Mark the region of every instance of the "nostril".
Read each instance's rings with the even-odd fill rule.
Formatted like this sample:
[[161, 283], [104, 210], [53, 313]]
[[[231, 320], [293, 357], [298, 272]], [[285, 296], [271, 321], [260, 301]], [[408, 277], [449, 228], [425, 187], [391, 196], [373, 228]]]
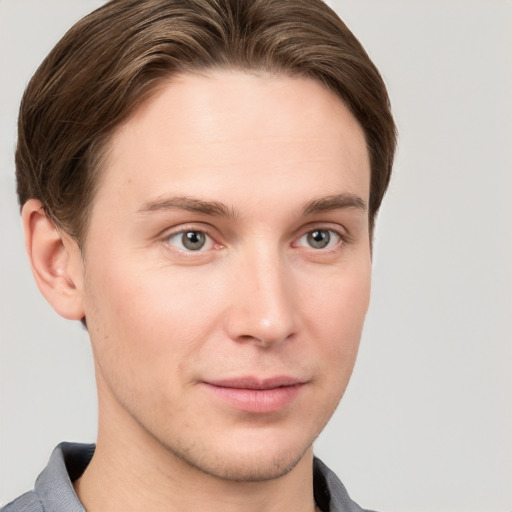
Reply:
[[292, 338], [293, 338], [295, 333], [291, 332], [281, 333], [274, 332], [270, 333], [265, 333], [261, 332], [258, 334], [243, 334], [236, 337], [236, 340], [240, 342], [251, 342], [255, 344], [264, 348], [270, 347], [283, 342]]
[[252, 340], [257, 339], [256, 337], [249, 335], [240, 335], [239, 338], [242, 341], [248, 341]]

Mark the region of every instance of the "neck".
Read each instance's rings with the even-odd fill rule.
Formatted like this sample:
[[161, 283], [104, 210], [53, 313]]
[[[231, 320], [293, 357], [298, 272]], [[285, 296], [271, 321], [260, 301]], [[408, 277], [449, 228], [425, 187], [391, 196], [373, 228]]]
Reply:
[[[74, 483], [77, 495], [88, 512], [106, 512], [151, 510], [155, 512], [190, 512], [200, 510], [211, 512], [274, 512], [281, 511], [313, 512], [315, 508], [313, 494], [312, 448], [308, 449], [294, 468], [282, 477], [264, 481], [243, 481], [229, 480], [210, 475], [190, 465], [172, 453], [130, 417], [130, 420], [103, 416], [100, 407], [98, 439], [95, 454], [81, 478]], [[122, 424], [122, 429], [111, 428]]]

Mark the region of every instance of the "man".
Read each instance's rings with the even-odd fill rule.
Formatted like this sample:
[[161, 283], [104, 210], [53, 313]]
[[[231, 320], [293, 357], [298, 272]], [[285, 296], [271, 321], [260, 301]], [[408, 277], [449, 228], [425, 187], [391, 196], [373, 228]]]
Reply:
[[158, 510], [359, 511], [339, 481], [312, 453], [312, 444], [340, 401], [353, 368], [369, 297], [373, 224], [389, 180], [395, 145], [395, 130], [383, 81], [359, 43], [328, 6], [316, 1], [120, 0], [110, 2], [75, 25], [56, 46], [30, 81], [21, 106], [16, 157], [18, 190], [30, 264], [40, 290], [59, 315], [84, 323], [92, 340], [98, 391], [99, 418], [97, 446], [59, 445], [35, 487], [3, 510]]

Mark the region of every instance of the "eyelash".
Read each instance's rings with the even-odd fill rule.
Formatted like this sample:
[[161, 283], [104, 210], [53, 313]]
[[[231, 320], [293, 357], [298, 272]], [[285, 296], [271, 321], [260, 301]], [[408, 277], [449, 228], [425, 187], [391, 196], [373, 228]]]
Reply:
[[[300, 241], [316, 234], [323, 233], [327, 235], [327, 239], [325, 247], [312, 247], [310, 243], [303, 246], [316, 251], [331, 251], [341, 244], [346, 241], [345, 237], [340, 233], [334, 229], [322, 227], [320, 227], [309, 230], [302, 235], [298, 238], [294, 245], [301, 246], [299, 243]], [[320, 241], [320, 244], [324, 242], [325, 239]]]
[[202, 245], [198, 250], [193, 250], [183, 246], [183, 243], [181, 242], [182, 247], [176, 247], [176, 245], [172, 243], [172, 239], [180, 237], [182, 242], [184, 236], [188, 233], [193, 233], [205, 235], [205, 246], [207, 243], [209, 250], [213, 246], [221, 247], [221, 244], [216, 244], [211, 234], [210, 230], [206, 229], [202, 226], [199, 230], [197, 227], [188, 227], [175, 232], [167, 234], [164, 238], [164, 241], [169, 245], [175, 247], [179, 251], [184, 254], [189, 254], [200, 253], [204, 252]]
[[[221, 248], [222, 244], [217, 243], [213, 238], [210, 230], [203, 227], [199, 228], [191, 226], [169, 234], [165, 236], [164, 241], [169, 245], [173, 247], [181, 253], [189, 255], [202, 253], [213, 248]], [[292, 244], [293, 247], [301, 247], [312, 250], [319, 253], [324, 252], [331, 252], [341, 245], [350, 244], [350, 237], [345, 233], [341, 233], [336, 229], [320, 226], [309, 229], [299, 236]], [[183, 237], [188, 233], [192, 233], [205, 235], [205, 242], [196, 250], [188, 248], [183, 245], [184, 240]], [[327, 242], [325, 247], [312, 247], [309, 243], [301, 244], [300, 241], [316, 233], [323, 233], [327, 234]], [[178, 243], [182, 246], [178, 248], [177, 244], [172, 242], [173, 239], [179, 239]], [[192, 244], [194, 242], [191, 237]]]

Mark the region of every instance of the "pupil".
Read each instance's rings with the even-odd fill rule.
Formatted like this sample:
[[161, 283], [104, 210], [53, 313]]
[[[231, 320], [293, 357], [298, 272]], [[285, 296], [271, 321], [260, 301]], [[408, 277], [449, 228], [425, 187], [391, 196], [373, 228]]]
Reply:
[[317, 248], [324, 248], [329, 244], [330, 240], [330, 235], [328, 231], [324, 230], [315, 230], [308, 234], [308, 242], [312, 247]]
[[203, 233], [194, 231], [190, 231], [185, 233], [184, 233], [182, 242], [184, 246], [188, 249], [192, 250], [196, 250], [200, 249], [204, 246], [205, 242], [205, 237]]

